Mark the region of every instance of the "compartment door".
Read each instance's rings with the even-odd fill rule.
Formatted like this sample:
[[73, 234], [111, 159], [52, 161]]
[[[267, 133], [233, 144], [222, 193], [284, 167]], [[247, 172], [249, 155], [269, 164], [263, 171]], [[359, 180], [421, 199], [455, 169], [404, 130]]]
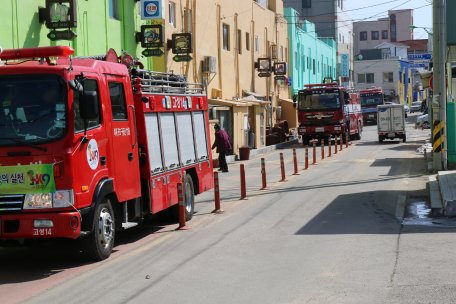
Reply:
[[191, 112], [177, 112], [176, 115], [178, 127], [179, 140], [179, 144], [181, 153], [181, 163], [183, 167], [189, 166], [197, 163], [196, 155], [195, 150], [195, 144], [194, 142], [192, 117]]
[[197, 155], [198, 159], [200, 162], [209, 160], [208, 154], [207, 139], [206, 126], [204, 117], [204, 113], [203, 111], [193, 112], [195, 133], [197, 148]]

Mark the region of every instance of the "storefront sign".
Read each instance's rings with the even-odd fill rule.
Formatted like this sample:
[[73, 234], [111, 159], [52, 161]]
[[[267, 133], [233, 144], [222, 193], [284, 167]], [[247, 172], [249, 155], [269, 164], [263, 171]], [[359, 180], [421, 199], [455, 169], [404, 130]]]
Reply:
[[73, 28], [77, 27], [77, 11], [76, 0], [46, 0], [46, 7], [39, 7], [39, 22], [43, 24], [46, 23], [46, 27], [51, 29]]
[[141, 47], [146, 48], [150, 48], [163, 47], [164, 45], [164, 29], [163, 25], [142, 25], [141, 28], [141, 32], [137, 33], [136, 34], [136, 41], [137, 43], [141, 42]]
[[171, 43], [168, 39], [168, 44], [171, 46], [173, 55], [174, 54], [188, 54], [193, 53], [192, 33], [176, 33], [172, 34], [172, 38]]
[[272, 62], [270, 58], [258, 58], [256, 63], [255, 64], [255, 68], [259, 69], [258, 70], [258, 72], [263, 73], [263, 72], [268, 73], [272, 72]]
[[147, 49], [142, 52], [142, 54], [143, 56], [148, 57], [159, 57], [163, 55], [164, 53], [165, 52], [161, 49]]
[[259, 73], [258, 76], [261, 77], [270, 77], [271, 75], [271, 73]]
[[176, 62], [187, 62], [192, 60], [194, 58], [190, 55], [177, 55], [173, 57], [173, 60]]
[[164, 0], [141, 0], [140, 4], [141, 12], [141, 19], [143, 20], [160, 19], [165, 19], [165, 13], [164, 8], [165, 8], [164, 4]]
[[37, 164], [33, 165], [4, 166], [0, 166], [0, 194], [23, 194], [46, 193], [55, 193], [56, 190], [53, 172], [53, 164]]
[[50, 32], [47, 36], [51, 41], [67, 40], [70, 41], [74, 40], [77, 36], [77, 34], [73, 31], [69, 29], [62, 31], [58, 31], [54, 30]]
[[274, 74], [278, 76], [282, 76], [286, 75], [287, 71], [287, 66], [285, 62], [275, 62], [274, 65]]
[[350, 69], [349, 64], [349, 55], [347, 54], [341, 54], [341, 77], [350, 77], [349, 72]]
[[277, 80], [286, 80], [286, 77], [284, 76], [275, 76], [274, 79]]

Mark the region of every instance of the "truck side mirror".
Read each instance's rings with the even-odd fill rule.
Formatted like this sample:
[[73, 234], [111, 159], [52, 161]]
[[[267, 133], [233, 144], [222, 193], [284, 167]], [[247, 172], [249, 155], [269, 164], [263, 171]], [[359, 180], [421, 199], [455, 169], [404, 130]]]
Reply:
[[297, 95], [294, 95], [293, 98], [293, 107], [296, 108], [297, 106]]
[[78, 93], [82, 93], [83, 91], [83, 87], [81, 83], [73, 79], [68, 82], [70, 89]]
[[80, 115], [82, 119], [94, 119], [98, 118], [99, 114], [98, 101], [97, 91], [85, 91], [85, 98], [79, 98]]

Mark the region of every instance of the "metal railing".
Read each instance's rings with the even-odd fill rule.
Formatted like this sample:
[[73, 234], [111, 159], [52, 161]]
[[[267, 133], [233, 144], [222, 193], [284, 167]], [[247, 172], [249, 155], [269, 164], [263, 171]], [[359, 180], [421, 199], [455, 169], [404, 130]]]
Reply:
[[176, 75], [172, 73], [158, 72], [140, 69], [132, 69], [131, 72], [132, 85], [138, 84], [136, 82], [136, 78], [141, 78], [141, 90], [145, 93], [153, 93], [176, 94], [192, 95], [195, 94], [204, 94], [206, 90], [204, 83], [189, 83], [184, 75]]

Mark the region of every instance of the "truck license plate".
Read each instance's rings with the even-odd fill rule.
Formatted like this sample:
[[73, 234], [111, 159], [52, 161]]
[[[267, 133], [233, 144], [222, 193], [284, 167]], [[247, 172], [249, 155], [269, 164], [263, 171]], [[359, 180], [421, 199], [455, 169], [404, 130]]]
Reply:
[[388, 133], [388, 136], [391, 137], [395, 137], [395, 133]]
[[374, 117], [373, 113], [372, 115], [369, 115], [369, 118], [374, 118]]
[[315, 132], [324, 132], [324, 127], [316, 127], [315, 130]]

